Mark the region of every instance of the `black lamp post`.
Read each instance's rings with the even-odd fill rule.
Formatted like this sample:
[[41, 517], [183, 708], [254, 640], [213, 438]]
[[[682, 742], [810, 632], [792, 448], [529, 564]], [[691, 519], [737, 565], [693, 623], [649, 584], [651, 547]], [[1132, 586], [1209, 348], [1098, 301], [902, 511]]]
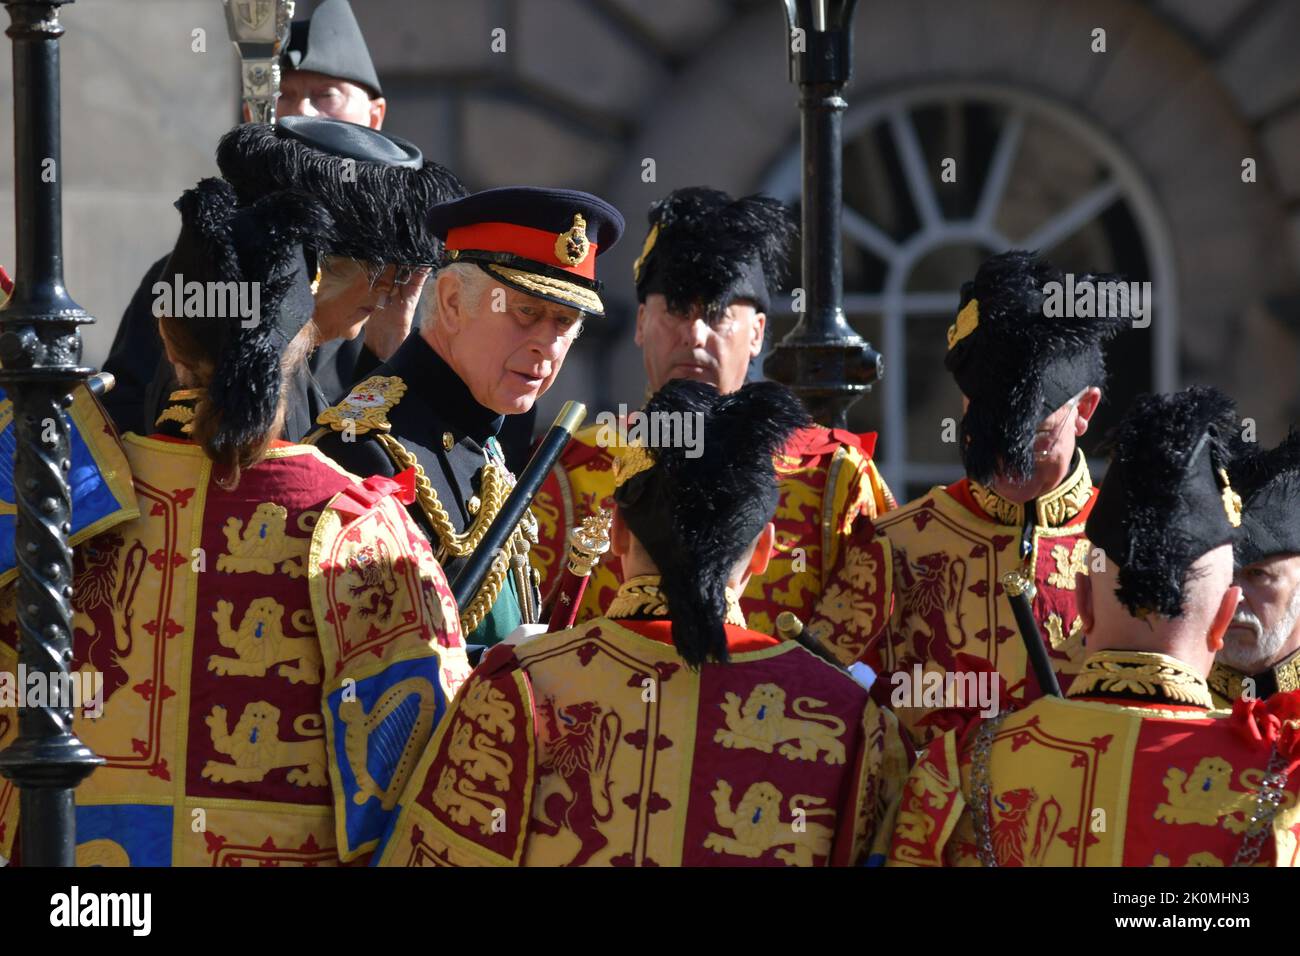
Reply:
[[19, 667], [47, 682], [47, 705], [21, 707], [17, 740], [0, 755], [0, 772], [20, 787], [20, 837], [24, 864], [70, 867], [75, 861], [75, 788], [101, 761], [72, 734], [73, 700], [70, 694], [72, 557], [68, 542], [71, 514], [68, 474], [70, 454], [69, 428], [63, 412], [73, 388], [93, 371], [81, 366], [80, 325], [94, 320], [70, 298], [64, 286], [61, 226], [61, 190], [59, 38], [64, 30], [58, 21], [59, 6], [71, 0], [5, 0], [12, 23], [6, 32], [13, 42], [16, 228], [17, 250], [15, 289], [0, 318], [0, 382], [12, 402], [16, 444], [14, 479], [16, 512], [15, 552], [18, 569]]
[[852, 72], [852, 18], [856, 0], [784, 0], [790, 35], [790, 75], [800, 88], [802, 175], [802, 277], [805, 307], [794, 329], [775, 346], [763, 364], [766, 377], [789, 385], [799, 394], [815, 419], [826, 426], [844, 427], [848, 409], [882, 374], [882, 356], [848, 326], [843, 313], [842, 212], [842, 117], [847, 104], [840, 94]]

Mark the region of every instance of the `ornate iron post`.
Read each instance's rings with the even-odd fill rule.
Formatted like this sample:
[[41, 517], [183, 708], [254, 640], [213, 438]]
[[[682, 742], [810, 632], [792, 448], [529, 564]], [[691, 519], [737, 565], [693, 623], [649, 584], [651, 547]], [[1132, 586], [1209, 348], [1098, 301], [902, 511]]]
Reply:
[[842, 216], [842, 117], [847, 104], [840, 94], [852, 73], [852, 17], [857, 0], [784, 0], [790, 35], [790, 76], [800, 89], [802, 172], [802, 279], [805, 307], [794, 329], [782, 339], [763, 362], [766, 377], [787, 384], [799, 394], [815, 419], [826, 426], [844, 427], [848, 409], [882, 374], [882, 356], [848, 326], [843, 313]]
[[68, 475], [70, 451], [69, 427], [63, 412], [73, 388], [93, 371], [81, 366], [80, 325], [94, 320], [70, 298], [64, 287], [61, 224], [61, 197], [59, 7], [70, 0], [5, 0], [12, 23], [6, 32], [13, 42], [17, 268], [13, 295], [0, 315], [0, 381], [12, 401], [16, 446], [14, 473], [20, 670], [48, 682], [45, 705], [20, 708], [18, 739], [0, 755], [0, 771], [20, 788], [21, 847], [24, 864], [70, 866], [75, 862], [75, 787], [101, 762], [72, 732], [73, 709], [70, 695], [72, 556], [68, 543], [71, 515]]

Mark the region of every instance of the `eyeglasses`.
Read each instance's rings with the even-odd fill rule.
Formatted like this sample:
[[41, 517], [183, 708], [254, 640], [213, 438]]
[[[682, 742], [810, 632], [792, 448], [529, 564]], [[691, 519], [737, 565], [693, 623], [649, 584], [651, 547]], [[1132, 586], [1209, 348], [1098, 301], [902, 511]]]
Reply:
[[1072, 421], [1072, 413], [1078, 406], [1086, 390], [1086, 389], [1073, 396], [1062, 408], [1065, 410], [1060, 422], [1053, 432], [1047, 435], [1040, 431], [1035, 433], [1034, 444], [1034, 449], [1038, 458], [1045, 459], [1049, 457], [1052, 450], [1056, 445], [1068, 424]]
[[[324, 270], [334, 277], [340, 279], [348, 279], [358, 271], [363, 271], [367, 278], [369, 291], [374, 292], [390, 266], [389, 264], [378, 264], [341, 256], [325, 255], [321, 260]], [[420, 265], [394, 265], [392, 278], [384, 291], [392, 293], [410, 283], [422, 274], [427, 274], [429, 267]]]

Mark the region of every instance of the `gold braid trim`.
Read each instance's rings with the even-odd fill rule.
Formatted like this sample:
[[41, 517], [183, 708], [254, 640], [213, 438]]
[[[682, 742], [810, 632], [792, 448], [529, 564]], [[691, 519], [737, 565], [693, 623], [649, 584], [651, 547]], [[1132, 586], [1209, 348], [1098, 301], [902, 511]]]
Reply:
[[1122, 694], [1137, 697], [1158, 698], [1162, 696], [1170, 701], [1212, 709], [1213, 703], [1206, 680], [1189, 665], [1173, 657], [1153, 652], [1107, 650], [1094, 653], [1087, 658], [1080, 672], [1074, 679], [1068, 692], [1069, 697], [1085, 696], [1095, 692]]
[[[658, 617], [670, 617], [670, 611], [660, 588], [661, 576], [644, 574], [631, 577], [625, 581], [605, 612], [606, 618], [615, 619], [643, 616]], [[739, 596], [729, 586], [725, 591], [726, 608], [725, 623], [740, 627], [747, 627], [746, 620], [739, 604]]]
[[447, 557], [464, 557], [472, 554], [488, 531], [492, 521], [502, 506], [508, 493], [508, 483], [498, 466], [489, 461], [482, 470], [481, 506], [464, 534], [457, 532], [447, 511], [441, 503], [422, 466], [415, 457], [391, 434], [376, 432], [374, 436], [402, 470], [414, 469], [417, 501], [431, 523], [438, 540], [437, 558], [441, 562]]

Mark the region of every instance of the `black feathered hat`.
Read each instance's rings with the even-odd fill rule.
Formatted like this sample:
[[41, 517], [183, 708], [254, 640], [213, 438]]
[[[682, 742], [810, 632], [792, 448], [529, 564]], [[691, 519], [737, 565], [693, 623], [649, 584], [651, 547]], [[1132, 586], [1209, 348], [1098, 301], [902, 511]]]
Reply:
[[[1126, 327], [1129, 319], [1116, 315], [1090, 318], [1046, 315], [1044, 307], [1048, 283], [1067, 283], [1060, 270], [1036, 254], [1016, 249], [984, 261], [973, 280], [962, 285], [958, 318], [949, 329], [945, 365], [970, 403], [961, 423], [961, 450], [966, 473], [973, 479], [987, 484], [997, 473], [1017, 481], [1027, 479], [1034, 471], [1033, 448], [1035, 432], [1044, 419], [1084, 389], [1105, 384], [1105, 367], [1102, 345]], [[1075, 284], [1110, 282], [1110, 277], [1086, 275]]]
[[213, 443], [218, 448], [243, 446], [266, 434], [273, 426], [280, 399], [281, 361], [284, 348], [312, 317], [315, 307], [312, 284], [317, 269], [311, 249], [332, 240], [332, 223], [327, 210], [312, 196], [291, 190], [265, 196], [249, 207], [240, 207], [230, 184], [212, 177], [185, 192], [176, 203], [182, 219], [181, 232], [163, 274], [165, 281], [202, 284], [209, 289], [229, 283], [256, 304], [256, 312], [248, 316], [230, 308], [228, 294], [218, 315], [204, 308], [201, 315], [175, 315], [186, 320], [204, 323], [201, 337], [212, 343], [220, 358], [208, 388], [209, 401], [222, 412], [221, 424]]
[[791, 242], [797, 230], [786, 206], [774, 198], [756, 195], [735, 199], [721, 191], [703, 187], [690, 187], [677, 190], [652, 205], [648, 215], [650, 227], [641, 254], [633, 266], [638, 300], [643, 303], [649, 294], [663, 293], [672, 312], [686, 314], [694, 304], [700, 304], [707, 315], [713, 316], [737, 300], [751, 299], [760, 312], [770, 309], [771, 293], [782, 285]]
[[310, 15], [292, 21], [287, 48], [281, 59], [281, 69], [311, 71], [345, 80], [367, 88], [375, 98], [384, 95], [364, 37], [348, 0], [323, 0]]
[[749, 383], [736, 392], [721, 397], [713, 386], [690, 380], [674, 380], [665, 384], [650, 400], [644, 412], [651, 417], [667, 414], [695, 416], [700, 425], [698, 447], [630, 448], [619, 459], [614, 498], [627, 525], [654, 562], [661, 575], [660, 588], [668, 606], [674, 644], [685, 662], [694, 668], [707, 661], [727, 661], [727, 641], [724, 627], [726, 583], [733, 569], [773, 515], [779, 499], [773, 459], [796, 430], [811, 423], [799, 399], [785, 387], [771, 382]]
[[1119, 566], [1118, 598], [1135, 615], [1151, 612], [1175, 618], [1183, 611], [1182, 593], [1188, 570], [1197, 559], [1214, 548], [1233, 541], [1242, 520], [1242, 501], [1229, 482], [1230, 439], [1237, 422], [1234, 402], [1216, 388], [1196, 386], [1174, 394], [1140, 396], [1113, 433], [1110, 465], [1086, 525], [1086, 536]]
[[379, 265], [434, 265], [440, 260], [440, 244], [426, 223], [430, 207], [463, 195], [465, 190], [453, 173], [435, 162], [425, 161], [418, 147], [397, 137], [351, 123], [316, 117], [286, 117], [276, 124], [244, 124], [224, 135], [217, 149], [217, 162], [223, 177], [233, 185], [241, 203], [250, 203], [269, 193], [289, 189], [304, 191], [321, 201], [336, 223], [336, 240], [325, 252]]
[[1300, 554], [1300, 431], [1292, 430], [1276, 448], [1265, 450], [1237, 441], [1231, 471], [1234, 483], [1243, 500], [1242, 522], [1234, 546], [1236, 562], [1241, 567], [1276, 556]]

